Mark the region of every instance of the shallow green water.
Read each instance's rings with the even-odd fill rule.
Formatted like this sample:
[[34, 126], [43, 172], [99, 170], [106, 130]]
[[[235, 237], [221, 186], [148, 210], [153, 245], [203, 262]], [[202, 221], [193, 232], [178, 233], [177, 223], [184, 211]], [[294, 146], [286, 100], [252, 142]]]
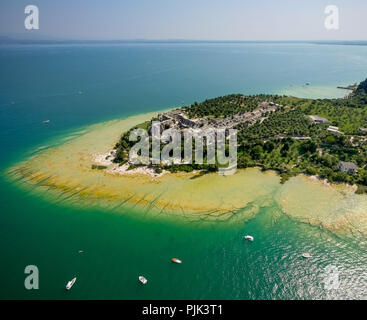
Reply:
[[[142, 212], [129, 210], [120, 215], [91, 208], [75, 208], [62, 202], [55, 204], [25, 192], [0, 178], [0, 242], [2, 286], [0, 290], [0, 298], [59, 299], [109, 298], [118, 299], [287, 299], [366, 298], [367, 267], [366, 247], [362, 239], [340, 238], [327, 231], [294, 221], [283, 215], [275, 204], [262, 208], [255, 218], [245, 223], [194, 223], [185, 220], [150, 218]], [[335, 86], [360, 81], [367, 76], [367, 47], [288, 44], [226, 44], [154, 45], [17, 47], [0, 47], [0, 121], [1, 170], [30, 155], [33, 150], [52, 141], [56, 143], [67, 133], [88, 124], [123, 116], [155, 110], [233, 92], [253, 93], [264, 92], [279, 92], [294, 87], [303, 87], [304, 82], [311, 82], [312, 86], [323, 86], [335, 95]], [[40, 272], [40, 290], [27, 291], [24, 287], [24, 267], [31, 264], [38, 265]], [[338, 290], [325, 290], [323, 283], [325, 268], [330, 265], [336, 266], [340, 273], [340, 286]], [[70, 292], [65, 292], [64, 285], [75, 275], [79, 280]], [[147, 286], [141, 286], [136, 278], [142, 274], [149, 280]], [[242, 241], [243, 234], [252, 234], [256, 240], [252, 243]], [[312, 252], [313, 258], [306, 261], [299, 256], [304, 252]], [[184, 260], [181, 266], [169, 262], [173, 256]], [[47, 126], [41, 122], [47, 119], [52, 120]]]

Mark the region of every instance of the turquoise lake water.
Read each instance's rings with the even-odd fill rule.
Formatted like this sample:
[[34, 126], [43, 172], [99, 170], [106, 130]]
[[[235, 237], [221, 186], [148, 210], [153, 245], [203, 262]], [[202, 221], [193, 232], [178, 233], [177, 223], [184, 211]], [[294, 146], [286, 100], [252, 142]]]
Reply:
[[[254, 219], [234, 225], [223, 223], [193, 223], [183, 220], [145, 218], [138, 210], [119, 215], [89, 207], [77, 209], [63, 203], [53, 203], [29, 194], [6, 181], [2, 173], [0, 179], [0, 244], [2, 285], [0, 289], [0, 298], [34, 299], [308, 299], [367, 298], [367, 259], [366, 246], [359, 239], [339, 237], [321, 229], [297, 222], [280, 213], [280, 209], [274, 204], [260, 210]], [[191, 44], [155, 44], [4, 46], [0, 47], [0, 168], [1, 172], [16, 162], [30, 156], [35, 149], [90, 124], [185, 104], [230, 93], [280, 93], [320, 97], [343, 96], [346, 92], [335, 88], [364, 80], [367, 76], [367, 46], [352, 46], [279, 43]], [[28, 291], [24, 287], [24, 268], [28, 265], [37, 265], [40, 273], [40, 289]], [[340, 273], [338, 290], [325, 290], [323, 280], [326, 266], [337, 266]], [[76, 275], [79, 279], [70, 292], [64, 291], [65, 283]], [[148, 284], [142, 287], [136, 278], [142, 273], [148, 279]], [[252, 243], [242, 241], [243, 234], [253, 234], [256, 240]], [[300, 253], [312, 251], [314, 258], [307, 260], [300, 258]], [[169, 261], [175, 255], [185, 262], [181, 265], [174, 265]], [[41, 123], [48, 118], [50, 124]]]

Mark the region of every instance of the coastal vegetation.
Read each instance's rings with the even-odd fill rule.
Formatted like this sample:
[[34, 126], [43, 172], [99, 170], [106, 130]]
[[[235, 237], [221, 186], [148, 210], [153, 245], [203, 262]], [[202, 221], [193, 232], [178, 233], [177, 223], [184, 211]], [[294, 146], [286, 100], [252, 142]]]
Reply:
[[98, 170], [103, 170], [107, 168], [107, 166], [101, 165], [97, 165], [93, 164], [91, 167], [91, 169]]
[[[234, 94], [207, 100], [200, 103], [196, 102], [178, 110], [187, 116], [185, 125], [196, 125], [198, 119], [210, 119], [219, 124], [230, 123], [227, 128], [234, 128], [238, 130], [238, 143], [237, 164], [238, 168], [260, 167], [264, 170], [276, 170], [281, 176], [283, 183], [291, 177], [302, 173], [310, 175], [316, 175], [333, 183], [342, 182], [358, 185], [358, 193], [366, 192], [367, 188], [367, 121], [367, 79], [357, 86], [353, 86], [353, 90], [347, 97], [339, 99], [308, 99], [285, 96], [263, 94], [250, 96]], [[210, 172], [218, 170], [219, 164], [181, 164], [154, 168], [158, 173], [164, 169], [172, 172], [200, 170]], [[129, 132], [125, 132], [115, 146], [116, 152], [114, 162], [122, 164], [128, 162], [128, 155], [133, 143], [129, 141]], [[340, 170], [339, 162], [348, 162], [356, 165], [359, 169], [352, 173]], [[148, 129], [156, 118], [134, 127]], [[311, 115], [325, 118], [327, 122], [318, 122], [311, 119]], [[275, 105], [274, 109], [258, 108], [265, 103]], [[245, 119], [248, 114], [251, 121], [233, 121], [233, 119]], [[250, 117], [256, 110], [260, 110], [260, 116]], [[170, 128], [170, 124], [167, 119], [164, 129]], [[202, 122], [199, 126], [204, 126], [207, 122]], [[206, 150], [204, 148], [204, 160]]]

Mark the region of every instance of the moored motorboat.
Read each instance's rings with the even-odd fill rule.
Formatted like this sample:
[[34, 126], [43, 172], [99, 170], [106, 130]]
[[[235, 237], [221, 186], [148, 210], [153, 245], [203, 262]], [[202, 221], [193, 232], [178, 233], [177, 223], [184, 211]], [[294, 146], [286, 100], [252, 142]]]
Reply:
[[249, 235], [247, 235], [243, 237], [245, 238], [243, 239], [250, 241], [254, 241], [254, 237]]
[[139, 280], [142, 284], [146, 284], [147, 283], [147, 279], [143, 276], [139, 276]]
[[66, 288], [68, 290], [70, 290], [72, 286], [73, 286], [76, 281], [77, 278], [75, 276], [72, 280], [67, 283]]
[[176, 258], [172, 258], [172, 262], [179, 264], [183, 263], [182, 262], [180, 259]]

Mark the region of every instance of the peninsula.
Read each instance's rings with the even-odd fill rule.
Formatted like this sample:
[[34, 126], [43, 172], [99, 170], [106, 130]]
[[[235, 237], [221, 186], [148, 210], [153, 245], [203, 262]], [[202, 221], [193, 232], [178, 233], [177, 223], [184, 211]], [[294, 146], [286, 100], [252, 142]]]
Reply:
[[[283, 183], [293, 176], [300, 174], [315, 175], [335, 184], [341, 182], [358, 185], [357, 193], [364, 193], [367, 189], [367, 173], [366, 169], [367, 157], [367, 79], [358, 85], [353, 85], [353, 92], [345, 98], [337, 99], [306, 99], [284, 96], [263, 94], [252, 96], [233, 94], [208, 100], [160, 114], [150, 120], [135, 126], [123, 134], [112, 152], [112, 162], [126, 166], [128, 170], [136, 169], [136, 165], [129, 163], [128, 155], [133, 143], [129, 139], [130, 131], [137, 128], [147, 129], [151, 135], [152, 121], [160, 121], [161, 131], [172, 128], [181, 131], [188, 128], [193, 129], [219, 128], [227, 130], [238, 129], [238, 149], [237, 160], [238, 168], [260, 167], [264, 170], [276, 170], [280, 175]], [[159, 174], [164, 170], [172, 172], [200, 170], [202, 173], [218, 171], [218, 164], [202, 164], [151, 165], [148, 167]], [[167, 144], [169, 140], [162, 143]]]
[[[263, 207], [274, 206], [289, 217], [339, 233], [367, 235], [367, 196], [354, 193], [364, 193], [367, 183], [366, 167], [367, 151], [367, 81], [363, 81], [346, 99], [302, 99], [288, 96], [270, 95], [247, 96], [240, 94], [224, 96], [172, 110], [159, 111], [101, 123], [86, 127], [65, 137], [55, 145], [45, 145], [35, 150], [32, 155], [7, 170], [8, 180], [54, 203], [80, 207], [96, 207], [119, 213], [131, 212], [137, 217], [151, 216], [205, 222], [223, 221], [237, 223], [254, 217]], [[126, 157], [133, 143], [128, 138], [132, 128], [142, 128], [148, 131], [153, 121], [161, 121], [161, 129], [174, 128], [179, 130], [202, 128], [238, 129], [237, 173], [229, 176], [220, 175], [214, 171], [219, 169], [217, 164], [175, 164], [170, 166], [150, 165], [132, 165]]]

